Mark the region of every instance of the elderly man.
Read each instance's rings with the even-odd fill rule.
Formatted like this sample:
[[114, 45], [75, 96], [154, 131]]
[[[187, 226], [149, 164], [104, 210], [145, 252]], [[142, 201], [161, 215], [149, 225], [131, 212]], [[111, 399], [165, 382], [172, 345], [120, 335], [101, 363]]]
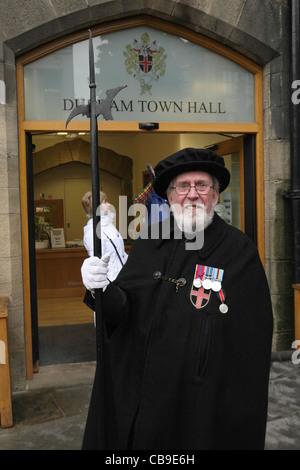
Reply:
[[[188, 148], [175, 153], [159, 163], [155, 169], [154, 189], [160, 197], [167, 197], [172, 209], [174, 222], [167, 236], [154, 239], [142, 236], [134, 242], [127, 262], [114, 283], [109, 284], [106, 278], [107, 262], [96, 258], [87, 259], [82, 266], [83, 281], [89, 292], [104, 287], [103, 308], [106, 322], [105, 367], [106, 445], [106, 449], [159, 450], [254, 450], [264, 449], [272, 330], [272, 312], [269, 291], [264, 271], [255, 246], [243, 233], [222, 221], [214, 211], [219, 195], [229, 184], [230, 176], [223, 159], [210, 150]], [[96, 390], [94, 390], [82, 449], [96, 448], [97, 434], [93, 417]], [[195, 243], [193, 250], [186, 248], [191, 241], [191, 233], [195, 235], [196, 242], [199, 231], [204, 234], [203, 243]], [[88, 302], [93, 309], [92, 296], [87, 294]], [[178, 237], [178, 227], [182, 235]]]

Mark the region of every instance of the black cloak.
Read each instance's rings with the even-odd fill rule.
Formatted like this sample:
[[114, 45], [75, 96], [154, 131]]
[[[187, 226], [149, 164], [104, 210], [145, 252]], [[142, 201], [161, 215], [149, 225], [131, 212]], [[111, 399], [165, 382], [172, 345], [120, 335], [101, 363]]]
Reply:
[[[256, 247], [245, 234], [228, 225], [215, 214], [212, 224], [204, 231], [204, 247], [199, 250], [186, 250], [185, 239], [139, 239], [134, 242], [127, 262], [116, 280], [103, 292], [104, 314], [107, 321], [107, 336], [105, 348], [106, 363], [105, 370], [106, 450], [262, 450], [264, 446], [266, 425], [273, 318], [268, 284]], [[197, 297], [193, 283], [196, 265], [224, 269], [222, 287], [226, 296], [227, 313], [221, 313], [219, 309], [221, 302], [217, 292], [204, 289], [201, 309], [196, 307]], [[96, 390], [94, 386], [82, 449], [97, 449], [96, 414]], [[176, 284], [162, 276], [175, 280], [183, 277], [187, 283], [176, 290]]]

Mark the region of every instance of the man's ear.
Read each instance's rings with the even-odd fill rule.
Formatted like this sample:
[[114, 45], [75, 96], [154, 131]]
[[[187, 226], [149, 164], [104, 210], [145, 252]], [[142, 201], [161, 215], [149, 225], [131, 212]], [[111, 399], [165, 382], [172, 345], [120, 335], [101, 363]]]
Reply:
[[219, 190], [215, 190], [214, 203], [217, 204], [218, 203], [219, 195]]

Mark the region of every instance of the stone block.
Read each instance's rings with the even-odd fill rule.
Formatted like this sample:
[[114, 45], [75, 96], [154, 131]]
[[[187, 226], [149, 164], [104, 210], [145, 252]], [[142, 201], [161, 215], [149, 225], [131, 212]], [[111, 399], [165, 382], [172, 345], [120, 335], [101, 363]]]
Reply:
[[264, 142], [264, 177], [265, 181], [289, 180], [290, 176], [290, 141], [287, 139], [283, 140], [269, 140]]
[[286, 8], [279, 2], [270, 2], [262, 1], [258, 2], [251, 0], [245, 0], [244, 5], [238, 20], [237, 28], [243, 31], [251, 31], [253, 37], [265, 44], [269, 44], [274, 50], [279, 50], [281, 45], [282, 39], [280, 35], [275, 36], [274, 31], [282, 31], [282, 25], [285, 24], [288, 19], [288, 8]]
[[[12, 257], [11, 265], [11, 269], [13, 274], [13, 278], [18, 280], [12, 284], [10, 294], [11, 292], [11, 307], [10, 307], [12, 311], [19, 315], [16, 318], [16, 326], [22, 325], [24, 320], [23, 313], [23, 284], [22, 269], [23, 265], [21, 256], [17, 257]], [[15, 318], [15, 315], [12, 316]]]
[[270, 82], [270, 73], [265, 73], [267, 72], [263, 73], [263, 108], [264, 110], [268, 108], [270, 108], [271, 99]]
[[7, 188], [8, 186], [8, 177], [7, 173], [6, 168], [0, 171], [0, 188]]
[[12, 37], [6, 41], [7, 46], [16, 54], [21, 54], [26, 52], [34, 47], [37, 47], [49, 41], [62, 34], [61, 23], [59, 19], [54, 19], [54, 20], [47, 22], [42, 23], [36, 27], [23, 32], [19, 35]]
[[270, 290], [272, 295], [278, 295], [291, 296], [293, 292], [292, 283], [292, 265], [291, 261], [287, 260], [269, 260], [270, 269], [269, 276], [269, 282]]
[[14, 188], [8, 188], [9, 206], [9, 213], [12, 214], [18, 214], [18, 218], [21, 218], [19, 217], [20, 211], [20, 191], [18, 187]]
[[158, 12], [163, 12], [167, 15], [172, 15], [172, 14], [174, 11], [175, 6], [179, 3], [174, 0], [155, 0], [150, 2], [151, 6], [151, 9]]
[[292, 258], [293, 248], [292, 225], [290, 220], [290, 223], [285, 223], [282, 221], [278, 221], [270, 220], [269, 222], [268, 247], [269, 245], [268, 254], [270, 259], [285, 260], [291, 260]]
[[276, 107], [289, 106], [291, 98], [291, 86], [289, 78], [289, 72], [281, 72], [276, 73], [270, 73], [270, 107]]
[[87, 4], [86, 0], [74, 0], [70, 1], [60, 0], [50, 0], [51, 5], [54, 10], [57, 17], [61, 17], [81, 10], [86, 9]]
[[5, 43], [3, 43], [3, 49], [4, 61], [5, 65], [8, 64], [14, 66], [15, 66], [15, 62], [16, 60], [15, 55], [11, 48]]
[[10, 348], [11, 370], [12, 390], [16, 392], [18, 391], [25, 390], [26, 386], [26, 362], [25, 347], [23, 347], [18, 349]]
[[234, 25], [235, 26], [241, 13], [243, 7], [244, 1], [242, 0], [228, 0], [226, 3], [222, 2], [213, 2], [210, 0], [178, 0], [176, 3], [176, 8], [178, 7], [185, 8], [187, 12], [188, 10], [197, 12], [202, 15], [207, 23], [209, 17], [216, 19], [221, 19], [224, 23], [228, 24], [230, 31]]
[[[90, 22], [89, 9], [85, 8], [86, 9], [80, 9], [64, 16], [62, 16], [58, 19], [59, 21], [60, 29], [63, 31], [72, 31], [77, 30], [80, 25], [80, 29], [84, 29], [86, 27], [87, 31], [88, 30], [90, 26]], [[70, 5], [72, 4], [70, 1]]]
[[265, 181], [264, 187], [264, 191], [266, 212], [269, 220], [286, 220], [286, 218], [290, 217], [290, 205], [288, 201], [283, 197], [284, 192], [289, 189], [290, 185], [290, 180], [274, 180], [272, 181]]
[[294, 328], [294, 308], [293, 295], [277, 295], [273, 294], [271, 298], [272, 302], [274, 317], [274, 332], [280, 332], [284, 331], [289, 332], [293, 332]]
[[101, 23], [105, 21], [120, 17], [122, 12], [122, 4], [121, 0], [117, 1], [109, 0], [92, 0], [88, 2], [90, 3], [89, 13], [89, 17], [91, 24], [96, 24], [100, 22]]
[[10, 105], [15, 104], [16, 104], [17, 100], [16, 89], [16, 83], [15, 78], [16, 72], [15, 65], [13, 64], [5, 64], [4, 75], [6, 90], [6, 104]]
[[293, 340], [293, 332], [289, 331], [285, 331], [281, 332], [279, 331], [274, 333], [273, 338], [272, 350], [275, 351], [285, 351], [290, 350]]
[[246, 30], [239, 29], [239, 27], [235, 27], [237, 28], [233, 28], [227, 40], [230, 46], [254, 61], [261, 65], [264, 65], [270, 61], [278, 52], [270, 46], [268, 44], [258, 40], [254, 32], [254, 36]]
[[117, 2], [116, 2], [113, 0], [89, 0], [89, 5], [90, 7], [101, 6], [99, 7], [106, 5], [112, 5], [114, 3], [118, 3], [119, 8], [120, 8], [121, 0]]
[[6, 39], [14, 35], [19, 34], [23, 32], [22, 16], [21, 9], [17, 7], [19, 7], [19, 3], [23, 3], [23, 9], [26, 4], [17, 0], [13, 3], [8, 0], [4, 0], [0, 2], [0, 25], [1, 35], [0, 39], [4, 42], [4, 36]]
[[20, 185], [19, 178], [19, 158], [18, 156], [8, 155], [6, 160], [7, 170], [7, 184], [9, 188], [19, 188], [19, 183]]
[[9, 214], [0, 214], [0, 224], [1, 228], [0, 243], [0, 259], [2, 259], [8, 257], [10, 253], [10, 225], [9, 218], [10, 218]]
[[[20, 214], [16, 213], [17, 214], [10, 214], [9, 221], [9, 228], [10, 244], [10, 248], [9, 253], [16, 261], [16, 257], [21, 257], [22, 253], [21, 246], [21, 225]], [[21, 280], [20, 274], [22, 271], [21, 266], [18, 265], [18, 269], [16, 270], [12, 267], [12, 278], [15, 279]], [[16, 279], [15, 273], [16, 273], [17, 277]]]
[[264, 136], [265, 140], [272, 140], [289, 139], [290, 135], [290, 110], [289, 106], [283, 106], [281, 107], [268, 108], [263, 111], [264, 117]]
[[149, 2], [146, 0], [147, 1], [141, 0], [121, 0], [121, 9], [122, 13], [132, 13], [130, 14], [137, 13], [143, 13], [144, 7], [145, 9], [145, 7], [147, 3], [149, 7]]
[[[1, 269], [0, 272], [0, 296], [7, 296], [11, 289], [11, 261], [9, 257], [1, 257], [0, 260]], [[1, 243], [1, 238], [0, 240], [0, 245]]]
[[7, 103], [5, 106], [5, 114], [6, 136], [6, 155], [18, 155], [18, 139], [16, 138], [17, 134], [18, 125], [17, 110], [17, 103], [16, 101], [12, 103]]
[[9, 212], [9, 199], [8, 188], [2, 188], [4, 187], [0, 188], [0, 214], [8, 214]]
[[0, 105], [0, 159], [3, 157], [6, 151], [6, 115], [5, 111], [6, 105]]
[[31, 30], [40, 25], [47, 23], [56, 17], [55, 11], [52, 6], [51, 2], [44, 0], [30, 0], [30, 8], [28, 8], [28, 4], [22, 0], [14, 0], [13, 5], [14, 8], [10, 8], [10, 9], [22, 26], [23, 31], [27, 31]]
[[21, 328], [20, 325], [15, 328], [11, 328], [11, 322], [9, 322], [9, 338], [10, 350], [12, 354], [14, 351], [18, 351], [23, 349], [24, 345], [24, 328]]

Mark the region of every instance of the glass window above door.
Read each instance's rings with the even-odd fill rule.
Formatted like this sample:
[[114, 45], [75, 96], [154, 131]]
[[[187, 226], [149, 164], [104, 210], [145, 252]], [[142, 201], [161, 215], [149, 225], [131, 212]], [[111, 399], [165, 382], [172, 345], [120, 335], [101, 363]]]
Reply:
[[[253, 74], [236, 63], [189, 40], [145, 26], [137, 27], [105, 34], [93, 38], [97, 92], [97, 99], [104, 99], [106, 90], [127, 85], [115, 98], [112, 104], [112, 113], [115, 121], [202, 122], [231, 123], [253, 123], [255, 114], [254, 95], [255, 87]], [[58, 50], [24, 66], [24, 80], [25, 120], [60, 120], [65, 121], [74, 107], [88, 103], [90, 91], [89, 84], [88, 39]], [[81, 120], [88, 119], [80, 115], [74, 119]]]

